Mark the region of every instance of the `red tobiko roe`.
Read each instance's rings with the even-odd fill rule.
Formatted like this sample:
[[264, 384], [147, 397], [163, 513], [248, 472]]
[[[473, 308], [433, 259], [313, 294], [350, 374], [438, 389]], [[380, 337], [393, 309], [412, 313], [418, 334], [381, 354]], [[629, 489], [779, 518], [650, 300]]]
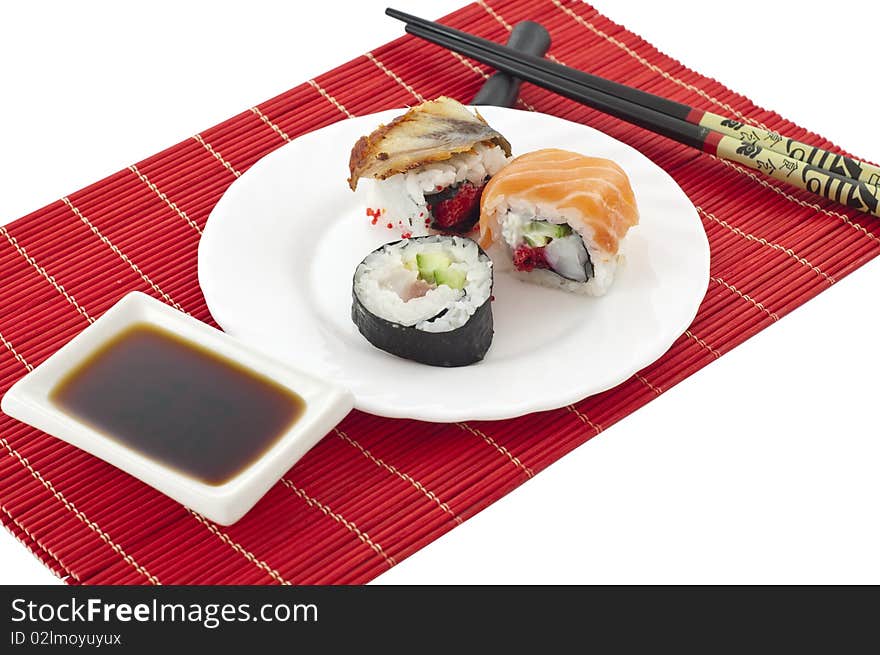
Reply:
[[544, 247], [538, 247], [534, 248], [523, 244], [516, 248], [513, 254], [513, 262], [516, 269], [520, 271], [531, 271], [537, 268], [549, 269], [550, 267], [545, 255], [545, 251]]
[[462, 182], [451, 197], [432, 203], [428, 202], [434, 221], [434, 228], [444, 230], [466, 231], [474, 225], [479, 215], [479, 201], [485, 184], [476, 185], [470, 182]]

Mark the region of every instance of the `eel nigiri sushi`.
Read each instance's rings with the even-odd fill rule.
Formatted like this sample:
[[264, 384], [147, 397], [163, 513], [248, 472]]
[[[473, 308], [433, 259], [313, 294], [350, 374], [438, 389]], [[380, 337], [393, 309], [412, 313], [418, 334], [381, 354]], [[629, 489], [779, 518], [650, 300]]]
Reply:
[[427, 234], [432, 229], [443, 232], [467, 232], [478, 220], [480, 195], [487, 181], [505, 165], [511, 153], [510, 143], [478, 114], [453, 99], [441, 96], [435, 100], [424, 102], [358, 140], [350, 153], [348, 186], [355, 191], [360, 178], [373, 178], [367, 214], [375, 224], [396, 230], [404, 237]]
[[510, 261], [517, 275], [530, 282], [585, 295], [602, 296], [611, 287], [619, 259], [620, 245], [630, 227], [638, 223], [639, 214], [628, 176], [614, 161], [557, 149], [544, 149], [522, 155], [514, 159], [487, 183], [481, 199], [480, 244], [492, 254]]

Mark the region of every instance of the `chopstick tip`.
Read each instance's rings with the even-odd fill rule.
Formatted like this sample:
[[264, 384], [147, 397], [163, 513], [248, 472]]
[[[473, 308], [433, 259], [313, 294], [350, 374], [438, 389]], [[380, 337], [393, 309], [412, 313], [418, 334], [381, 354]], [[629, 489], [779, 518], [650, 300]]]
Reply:
[[386, 7], [384, 13], [389, 16], [396, 19], [401, 20], [406, 20], [404, 17], [407, 15], [405, 13], [391, 7]]

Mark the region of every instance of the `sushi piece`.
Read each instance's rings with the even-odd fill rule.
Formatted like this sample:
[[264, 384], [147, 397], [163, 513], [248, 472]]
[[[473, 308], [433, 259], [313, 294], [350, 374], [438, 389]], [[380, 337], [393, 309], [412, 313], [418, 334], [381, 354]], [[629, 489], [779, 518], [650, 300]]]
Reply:
[[514, 159], [487, 184], [481, 199], [480, 244], [493, 254], [493, 259], [510, 263], [516, 275], [530, 282], [590, 296], [603, 296], [611, 286], [620, 257], [621, 242], [630, 228], [638, 223], [639, 215], [633, 192], [626, 174], [615, 162], [557, 149], [544, 149], [522, 155]]
[[492, 343], [493, 325], [490, 298], [493, 283], [492, 262], [474, 241], [466, 238], [435, 235], [408, 239], [387, 244], [372, 252], [358, 265], [353, 278], [352, 320], [366, 339], [376, 347], [397, 356], [434, 366], [452, 367], [468, 365], [482, 360]]
[[358, 140], [350, 153], [348, 186], [355, 191], [360, 178], [373, 178], [367, 213], [373, 224], [397, 230], [405, 236], [428, 234], [431, 229], [443, 232], [463, 233], [472, 229], [478, 219], [480, 194], [487, 181], [505, 165], [512, 151], [508, 141], [479, 115], [451, 98], [441, 97], [417, 106]]

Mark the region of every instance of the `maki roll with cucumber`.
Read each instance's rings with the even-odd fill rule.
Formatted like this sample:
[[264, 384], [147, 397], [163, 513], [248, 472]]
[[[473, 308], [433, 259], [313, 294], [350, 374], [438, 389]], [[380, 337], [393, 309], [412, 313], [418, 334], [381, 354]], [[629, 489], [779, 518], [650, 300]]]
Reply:
[[510, 143], [478, 114], [455, 100], [443, 96], [416, 106], [386, 125], [381, 125], [370, 134], [360, 138], [351, 150], [348, 185], [355, 191], [360, 179], [369, 177], [370, 193], [366, 214], [374, 225], [396, 231], [403, 237], [423, 235], [433, 230], [446, 233], [464, 233], [472, 229], [478, 219], [480, 196], [485, 185], [506, 163], [511, 153]]
[[433, 366], [451, 367], [468, 365], [482, 360], [492, 343], [493, 323], [490, 302], [493, 281], [492, 262], [473, 240], [455, 236], [427, 236], [407, 239], [387, 244], [369, 254], [357, 267], [353, 280], [352, 320], [366, 339], [374, 346], [397, 356]]

